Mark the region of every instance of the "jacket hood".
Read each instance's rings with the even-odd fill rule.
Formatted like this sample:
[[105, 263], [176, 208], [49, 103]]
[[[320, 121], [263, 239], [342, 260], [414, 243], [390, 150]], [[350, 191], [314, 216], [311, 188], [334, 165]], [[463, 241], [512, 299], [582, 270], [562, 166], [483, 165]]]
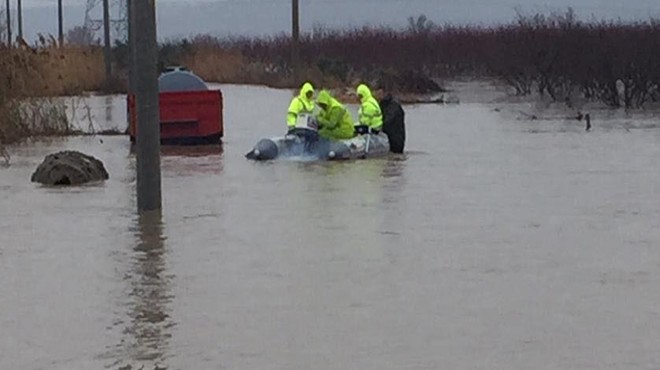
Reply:
[[360, 84], [357, 88], [357, 94], [362, 96], [361, 101], [362, 102], [363, 102], [372, 97], [372, 94], [370, 89], [364, 84]]
[[322, 90], [319, 94], [317, 98], [317, 103], [320, 104], [325, 104], [328, 108], [332, 106], [333, 100], [333, 99], [327, 90]]
[[309, 99], [307, 99], [306, 94], [309, 92], [314, 92], [314, 89], [312, 84], [308, 82], [306, 82], [302, 87], [300, 91], [300, 98], [306, 101], [312, 101]]

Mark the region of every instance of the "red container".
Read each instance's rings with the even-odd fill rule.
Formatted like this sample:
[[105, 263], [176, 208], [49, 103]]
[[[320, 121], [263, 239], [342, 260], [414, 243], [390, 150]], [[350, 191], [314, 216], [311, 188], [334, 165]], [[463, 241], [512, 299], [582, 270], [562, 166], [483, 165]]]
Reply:
[[[161, 143], [166, 144], [204, 144], [219, 143], [223, 135], [223, 105], [222, 94], [220, 90], [204, 90], [198, 91], [159, 92], [160, 129]], [[128, 95], [127, 100], [127, 107], [129, 118], [129, 134], [132, 142], [135, 142], [137, 129], [136, 125], [137, 119], [134, 95]]]

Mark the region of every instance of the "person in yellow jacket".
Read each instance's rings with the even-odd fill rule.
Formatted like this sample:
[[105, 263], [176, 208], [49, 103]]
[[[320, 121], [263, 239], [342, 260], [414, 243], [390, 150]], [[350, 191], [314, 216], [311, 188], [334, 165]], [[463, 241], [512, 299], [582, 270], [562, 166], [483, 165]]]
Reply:
[[288, 109], [287, 118], [287, 125], [289, 130], [295, 127], [297, 118], [298, 118], [299, 114], [313, 114], [314, 108], [314, 103], [313, 99], [314, 89], [312, 84], [306, 81], [303, 85], [300, 91], [299, 95], [293, 98]]
[[383, 117], [379, 103], [373, 96], [370, 89], [364, 84], [360, 84], [357, 88], [357, 94], [361, 103], [359, 110], [359, 125], [367, 126], [372, 131], [378, 132], [382, 130], [383, 122]]
[[319, 127], [319, 136], [331, 140], [351, 139], [354, 135], [354, 125], [352, 116], [349, 110], [333, 97], [326, 90], [322, 90], [317, 97], [317, 104], [320, 108], [320, 111], [316, 117]]

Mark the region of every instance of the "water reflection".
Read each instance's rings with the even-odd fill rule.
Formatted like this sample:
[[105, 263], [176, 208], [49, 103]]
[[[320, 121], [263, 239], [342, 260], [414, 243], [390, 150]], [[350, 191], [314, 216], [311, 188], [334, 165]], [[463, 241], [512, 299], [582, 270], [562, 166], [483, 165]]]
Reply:
[[[216, 156], [221, 156], [224, 152], [224, 147], [220, 144], [213, 144], [209, 145], [161, 145], [161, 156], [166, 157], [193, 157]], [[136, 154], [136, 146], [133, 142], [130, 147], [130, 153], [134, 155]]]
[[173, 298], [171, 288], [173, 276], [167, 273], [165, 238], [163, 232], [162, 215], [158, 212], [151, 212], [137, 217], [135, 226], [132, 230], [136, 238], [136, 244], [132, 251], [131, 266], [124, 279], [129, 285], [128, 294], [125, 303], [128, 309], [128, 323], [124, 331], [120, 346], [122, 350], [121, 363], [137, 368], [146, 365], [145, 369], [150, 369], [164, 364], [168, 358], [170, 331], [174, 323], [171, 318], [169, 305]]
[[161, 156], [199, 157], [210, 156], [219, 156], [223, 154], [224, 150], [222, 145], [215, 144], [213, 145], [196, 145], [192, 146], [170, 145], [165, 145], [161, 146]]
[[288, 186], [291, 192], [296, 194], [296, 208], [301, 210], [292, 216], [302, 224], [317, 220], [321, 228], [315, 232], [326, 232], [340, 243], [342, 238], [346, 238], [345, 243], [358, 244], [366, 250], [373, 249], [377, 251], [382, 244], [382, 237], [398, 233], [400, 227], [398, 223], [399, 209], [403, 206], [400, 199], [404, 198], [405, 184], [404, 172], [407, 158], [402, 155], [392, 155], [382, 158], [341, 162], [304, 162], [298, 164], [298, 168], [290, 173]]
[[407, 155], [392, 155], [385, 160], [380, 173], [380, 182], [382, 189], [382, 196], [381, 201], [383, 206], [391, 208], [393, 207], [398, 208], [400, 199], [404, 196], [403, 193], [406, 182], [406, 178], [404, 173], [408, 159]]
[[406, 153], [401, 155], [392, 155], [386, 159], [386, 161], [381, 172], [381, 177], [386, 178], [402, 178], [402, 175], [407, 159]]

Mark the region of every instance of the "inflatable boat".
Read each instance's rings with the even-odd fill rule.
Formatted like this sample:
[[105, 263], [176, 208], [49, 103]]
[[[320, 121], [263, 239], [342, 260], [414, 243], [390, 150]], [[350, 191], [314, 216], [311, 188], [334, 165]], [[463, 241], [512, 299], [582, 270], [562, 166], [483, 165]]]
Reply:
[[290, 158], [306, 160], [343, 160], [382, 156], [392, 153], [402, 153], [405, 145], [405, 133], [404, 112], [400, 104], [389, 95], [379, 102], [383, 113], [383, 130], [378, 132], [370, 131], [366, 126], [356, 126], [356, 134], [352, 139], [338, 140], [328, 140], [318, 136], [318, 126], [313, 116], [303, 115], [299, 116], [295, 127], [282, 136], [261, 139], [256, 144], [245, 156], [249, 159], [258, 161]]

